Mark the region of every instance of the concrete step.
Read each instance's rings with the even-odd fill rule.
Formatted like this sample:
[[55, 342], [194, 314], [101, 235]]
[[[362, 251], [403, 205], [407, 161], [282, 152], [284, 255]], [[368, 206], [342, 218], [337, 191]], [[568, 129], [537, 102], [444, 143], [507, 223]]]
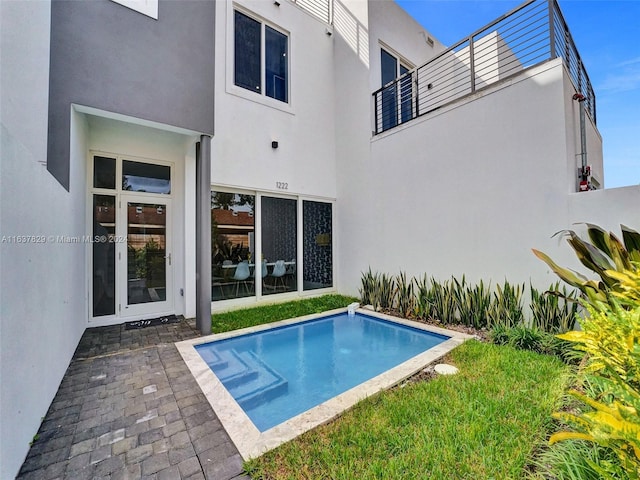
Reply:
[[261, 360], [252, 352], [238, 352], [233, 349], [218, 352], [214, 352], [208, 349], [203, 349], [198, 352], [238, 403], [245, 411], [256, 407], [261, 404], [286, 393], [288, 389], [288, 381], [276, 371]]

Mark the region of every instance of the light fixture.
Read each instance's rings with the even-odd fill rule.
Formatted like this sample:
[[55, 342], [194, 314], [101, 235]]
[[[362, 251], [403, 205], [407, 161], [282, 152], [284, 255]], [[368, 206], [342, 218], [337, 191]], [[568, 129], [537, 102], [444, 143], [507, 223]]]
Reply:
[[280, 1], [279, 3], [277, 0], [275, 2], [274, 0], [274, 5], [277, 7], [281, 6], [280, 5]]
[[279, 145], [278, 142], [279, 141], [273, 141], [271, 142], [271, 146], [273, 149], [277, 149]]

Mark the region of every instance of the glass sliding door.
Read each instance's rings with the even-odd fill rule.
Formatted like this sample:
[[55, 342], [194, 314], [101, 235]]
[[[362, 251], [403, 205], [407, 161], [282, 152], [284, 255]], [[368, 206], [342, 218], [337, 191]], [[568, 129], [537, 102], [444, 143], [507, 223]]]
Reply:
[[263, 295], [293, 291], [297, 291], [297, 200], [263, 196], [261, 202], [261, 214], [262, 260], [260, 268], [263, 285], [262, 291]]
[[303, 204], [303, 287], [304, 291], [333, 287], [332, 238], [332, 204], [305, 200]]
[[211, 191], [212, 282], [212, 301], [216, 301], [251, 296], [255, 295], [254, 271], [255, 249], [254, 225], [255, 195], [230, 192]]

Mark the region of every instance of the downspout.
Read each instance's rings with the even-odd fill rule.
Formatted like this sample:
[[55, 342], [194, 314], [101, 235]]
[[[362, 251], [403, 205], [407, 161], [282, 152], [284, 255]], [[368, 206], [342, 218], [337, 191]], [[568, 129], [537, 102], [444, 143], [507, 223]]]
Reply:
[[586, 97], [580, 93], [575, 93], [572, 98], [578, 102], [579, 106], [580, 134], [581, 140], [581, 151], [579, 155], [581, 156], [581, 166], [579, 169], [578, 175], [580, 182], [578, 191], [586, 191], [590, 189], [589, 180], [590, 170], [587, 164], [587, 144], [586, 137], [585, 114], [585, 108], [584, 104]]
[[203, 134], [196, 146], [196, 328], [203, 335], [211, 334], [211, 137]]

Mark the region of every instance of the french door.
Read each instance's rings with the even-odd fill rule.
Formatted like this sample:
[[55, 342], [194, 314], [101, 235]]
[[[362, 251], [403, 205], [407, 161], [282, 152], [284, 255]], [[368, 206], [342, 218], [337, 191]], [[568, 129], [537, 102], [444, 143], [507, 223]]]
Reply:
[[119, 243], [118, 261], [119, 265], [120, 315], [124, 317], [131, 316], [146, 316], [168, 312], [172, 309], [172, 275], [170, 203], [169, 199], [122, 194], [120, 202], [119, 215], [123, 241]]
[[117, 156], [95, 155], [92, 159], [91, 221], [93, 226], [91, 240], [91, 262], [92, 278], [90, 318], [94, 321], [111, 323], [119, 320], [148, 318], [173, 313], [172, 223], [171, 218], [171, 166], [129, 159]]

